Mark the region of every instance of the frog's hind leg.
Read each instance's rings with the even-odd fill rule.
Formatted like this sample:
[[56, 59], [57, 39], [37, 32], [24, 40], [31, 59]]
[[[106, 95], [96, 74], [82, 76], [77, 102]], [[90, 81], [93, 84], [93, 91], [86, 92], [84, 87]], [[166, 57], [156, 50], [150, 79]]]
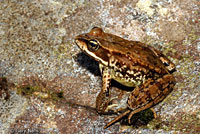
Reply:
[[172, 91], [175, 84], [175, 77], [174, 79], [173, 75], [167, 74], [162, 77], [155, 80], [149, 78], [142, 86], [138, 87], [135, 87], [137, 88], [133, 90], [129, 97], [128, 102], [128, 107], [133, 110], [132, 111], [129, 116], [128, 119], [129, 125], [131, 122], [131, 117], [135, 114], [146, 109], [150, 108], [164, 100], [171, 91]]

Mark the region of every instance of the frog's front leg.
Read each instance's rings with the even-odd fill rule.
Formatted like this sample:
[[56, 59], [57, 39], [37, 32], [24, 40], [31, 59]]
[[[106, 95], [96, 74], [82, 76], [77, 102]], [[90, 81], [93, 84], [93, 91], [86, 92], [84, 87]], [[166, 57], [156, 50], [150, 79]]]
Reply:
[[131, 122], [131, 118], [134, 114], [144, 110], [152, 107], [165, 99], [170, 92], [172, 91], [175, 84], [175, 80], [174, 76], [170, 74], [167, 74], [162, 77], [155, 80], [149, 78], [141, 87], [137, 87], [137, 88], [133, 90], [129, 97], [128, 101], [128, 105], [131, 110], [132, 108], [132, 112], [129, 115], [128, 120], [130, 124]]
[[110, 72], [108, 68], [106, 67], [104, 68], [99, 68], [101, 69], [102, 77], [102, 87], [101, 91], [98, 95], [96, 99], [96, 108], [99, 114], [100, 113], [106, 113], [107, 108], [110, 101], [110, 93], [111, 77]]

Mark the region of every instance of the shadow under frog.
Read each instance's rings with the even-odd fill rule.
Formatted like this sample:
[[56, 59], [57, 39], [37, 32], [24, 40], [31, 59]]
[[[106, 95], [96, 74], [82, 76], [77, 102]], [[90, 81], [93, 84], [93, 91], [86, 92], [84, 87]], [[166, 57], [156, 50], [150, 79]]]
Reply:
[[99, 63], [92, 58], [85, 54], [86, 53], [81, 52], [77, 54], [75, 59], [76, 61], [76, 63], [77, 61], [79, 65], [88, 70], [88, 71], [96, 76], [101, 76], [101, 74], [99, 68]]

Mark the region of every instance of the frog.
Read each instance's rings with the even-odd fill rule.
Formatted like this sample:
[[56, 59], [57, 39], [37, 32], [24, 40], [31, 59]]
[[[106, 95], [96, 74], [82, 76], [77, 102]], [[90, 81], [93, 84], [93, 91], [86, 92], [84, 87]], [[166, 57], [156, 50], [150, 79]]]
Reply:
[[105, 125], [104, 128], [105, 129], [109, 127], [113, 124], [121, 119], [125, 116], [128, 116], [128, 123], [131, 124], [131, 119], [133, 115], [139, 112], [149, 109], [163, 101], [173, 90], [176, 83], [175, 78], [172, 73], [176, 71], [175, 64], [166, 57], [162, 52], [151, 46], [146, 44], [139, 41], [128, 40], [113, 34], [104, 32], [102, 28], [98, 27], [93, 27], [88, 33], [84, 33], [76, 36], [74, 41], [76, 45], [85, 53], [91, 57], [99, 63], [99, 67], [102, 77], [102, 86], [101, 90], [96, 98], [96, 109], [99, 114], [106, 114], [114, 106], [110, 103], [112, 99], [110, 90], [111, 86], [111, 80], [114, 80], [123, 85], [129, 87], [133, 88], [128, 97], [126, 104], [127, 104], [127, 108], [114, 119]]

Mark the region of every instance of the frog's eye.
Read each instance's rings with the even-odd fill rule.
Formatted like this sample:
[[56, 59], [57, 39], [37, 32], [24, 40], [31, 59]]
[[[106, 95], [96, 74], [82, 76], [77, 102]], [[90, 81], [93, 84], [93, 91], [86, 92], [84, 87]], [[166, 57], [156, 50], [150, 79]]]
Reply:
[[92, 51], [98, 50], [99, 46], [99, 42], [96, 40], [90, 40], [88, 43], [88, 49]]

